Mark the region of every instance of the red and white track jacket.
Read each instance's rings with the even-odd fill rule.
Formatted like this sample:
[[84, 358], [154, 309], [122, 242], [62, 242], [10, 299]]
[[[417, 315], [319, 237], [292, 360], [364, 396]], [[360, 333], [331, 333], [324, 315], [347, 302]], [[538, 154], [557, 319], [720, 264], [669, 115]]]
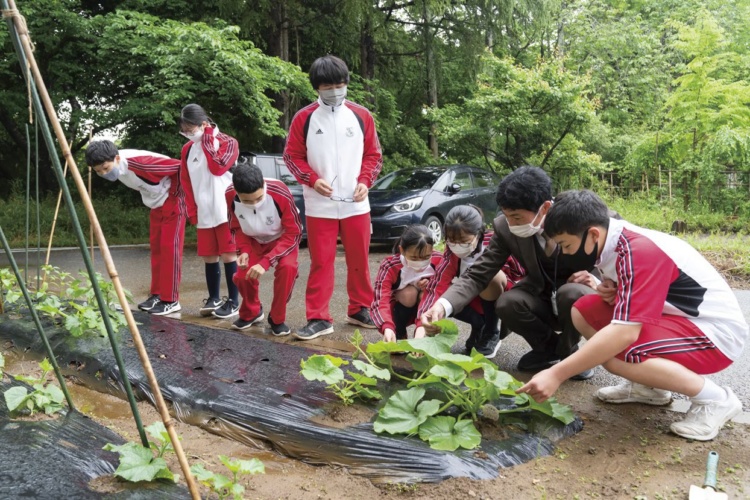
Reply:
[[[465, 269], [461, 269], [462, 260], [452, 252], [447, 244], [442, 259], [436, 269], [436, 274], [425, 289], [418, 313], [419, 317], [430, 308], [442, 296], [452, 283]], [[507, 278], [506, 290], [511, 289], [513, 285], [526, 275], [526, 271], [514, 257], [510, 256], [502, 268]], [[482, 252], [488, 247], [494, 232], [489, 231], [484, 234]], [[482, 312], [481, 304], [476, 297], [469, 305], [478, 311]]]
[[119, 151], [120, 163], [116, 166], [120, 171], [119, 181], [131, 188], [141, 193], [143, 204], [152, 209], [163, 207], [166, 212], [173, 213], [186, 212], [185, 195], [179, 181], [179, 175], [180, 161], [163, 155], [147, 151], [131, 149], [124, 149]]
[[227, 207], [225, 203], [225, 191], [231, 183], [231, 175], [228, 171], [236, 162], [239, 155], [239, 149], [237, 140], [230, 136], [210, 127], [206, 127], [200, 146], [190, 141], [183, 146], [181, 154], [180, 178], [185, 194], [189, 220], [199, 228], [208, 228], [215, 227], [227, 221]]
[[313, 188], [316, 181], [322, 178], [333, 187], [333, 198], [351, 199], [358, 183], [364, 183], [369, 189], [377, 178], [382, 167], [382, 154], [372, 115], [366, 108], [347, 100], [337, 107], [326, 106], [319, 100], [298, 111], [292, 120], [284, 153], [284, 159], [289, 170], [303, 186], [306, 214], [315, 217], [341, 219], [370, 212], [368, 199], [356, 203], [335, 201], [319, 194]]
[[287, 255], [300, 245], [302, 226], [301, 219], [292, 194], [284, 183], [275, 179], [265, 179], [265, 191], [267, 199], [262, 206], [256, 209], [244, 206], [240, 202], [232, 184], [226, 191], [226, 202], [229, 208], [229, 218], [230, 228], [234, 234], [239, 253], [252, 253], [252, 239], [264, 246], [276, 240], [276, 244], [263, 256], [259, 263], [266, 269], [276, 265], [279, 259]]
[[[378, 271], [374, 288], [374, 299], [370, 309], [371, 318], [382, 335], [387, 327], [395, 331], [395, 324], [392, 317], [392, 309], [396, 300], [394, 294], [399, 288], [401, 277], [401, 272], [404, 266], [400, 254], [394, 254], [383, 260]], [[435, 270], [442, 259], [442, 254], [436, 251], [432, 251], [430, 266]], [[416, 317], [416, 326], [421, 326], [419, 316]]]

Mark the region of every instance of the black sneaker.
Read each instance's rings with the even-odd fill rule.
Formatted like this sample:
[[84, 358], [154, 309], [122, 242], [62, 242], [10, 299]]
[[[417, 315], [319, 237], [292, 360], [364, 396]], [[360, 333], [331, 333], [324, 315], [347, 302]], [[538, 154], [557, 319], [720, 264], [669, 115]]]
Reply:
[[300, 340], [310, 340], [320, 336], [329, 334], [334, 332], [332, 324], [327, 321], [319, 319], [314, 319], [309, 321], [305, 327], [294, 332], [293, 336]]
[[235, 321], [232, 325], [232, 329], [242, 330], [246, 329], [263, 320], [264, 318], [264, 313], [261, 307], [259, 314], [255, 317], [248, 321], [244, 320], [240, 318]]
[[290, 327], [283, 322], [279, 324], [276, 324], [269, 318], [268, 322], [271, 328], [272, 335], [279, 337], [289, 335], [291, 331]]
[[528, 372], [536, 372], [544, 370], [559, 362], [561, 358], [554, 352], [532, 350], [523, 355], [518, 362], [518, 370]]
[[145, 311], [150, 311], [160, 300], [159, 295], [155, 294], [151, 294], [146, 300], [142, 302], [137, 305], [138, 309]]
[[347, 323], [353, 324], [368, 329], [375, 329], [377, 328], [370, 316], [369, 308], [362, 307], [359, 312], [352, 315], [347, 316]]
[[495, 332], [494, 334], [490, 335], [488, 339], [482, 339], [482, 341], [477, 343], [475, 347], [476, 350], [483, 355], [488, 359], [491, 359], [495, 357], [501, 345], [500, 335], [499, 332]]
[[175, 313], [181, 310], [181, 306], [178, 301], [172, 302], [165, 302], [160, 300], [155, 306], [147, 311], [148, 313], [156, 316], [160, 316]]
[[201, 316], [211, 316], [214, 311], [222, 306], [224, 302], [222, 299], [210, 298], [203, 300], [203, 307], [200, 308], [199, 312]]
[[239, 305], [235, 305], [231, 299], [226, 299], [223, 304], [212, 312], [212, 315], [221, 319], [227, 319], [232, 317], [238, 315], [239, 311]]

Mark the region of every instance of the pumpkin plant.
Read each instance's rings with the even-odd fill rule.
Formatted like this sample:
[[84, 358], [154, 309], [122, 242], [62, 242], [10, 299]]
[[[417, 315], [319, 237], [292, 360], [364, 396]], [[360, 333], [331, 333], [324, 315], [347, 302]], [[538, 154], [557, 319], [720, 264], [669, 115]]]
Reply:
[[[381, 399], [381, 394], [376, 388], [378, 380], [386, 382], [394, 378], [404, 383], [407, 388], [396, 392], [385, 401], [374, 423], [374, 430], [379, 433], [418, 435], [435, 449], [450, 450], [461, 448], [471, 449], [480, 445], [481, 437], [473, 423], [485, 413], [500, 414], [528, 411], [540, 412], [567, 424], [575, 419], [570, 407], [558, 403], [553, 397], [539, 404], [527, 395], [514, 392], [524, 384], [499, 368], [475, 349], [470, 355], [454, 354], [450, 351], [458, 336], [458, 328], [451, 320], [436, 321], [442, 332], [433, 337], [372, 343], [362, 348], [363, 338], [358, 330], [350, 340], [355, 349], [352, 365], [360, 373], [349, 371], [345, 374], [340, 367], [349, 363], [332, 355], [315, 355], [301, 362], [303, 376], [310, 380], [318, 380], [328, 383], [328, 387], [347, 405], [355, 399]], [[407, 373], [399, 373], [391, 363], [391, 356], [393, 354], [404, 354], [412, 369]], [[497, 407], [498, 400], [504, 400], [510, 403]]]
[[144, 429], [154, 441], [149, 441], [149, 449], [136, 443], [130, 442], [120, 445], [108, 443], [102, 449], [114, 452], [119, 453], [119, 464], [114, 475], [131, 482], [151, 481], [161, 479], [176, 482], [176, 476], [172, 473], [163, 457], [168, 452], [175, 452], [163, 422], [157, 421]]
[[[38, 364], [42, 371], [41, 378], [36, 378], [18, 375], [14, 379], [27, 383], [32, 386], [33, 391], [29, 392], [27, 388], [23, 386], [12, 387], [4, 392], [4, 398], [8, 409], [11, 414], [16, 414], [27, 410], [31, 415], [43, 411], [46, 415], [51, 415], [63, 409], [64, 394], [57, 386], [47, 383], [47, 375], [54, 370], [51, 364], [46, 358]], [[0, 364], [0, 376], [2, 372]]]

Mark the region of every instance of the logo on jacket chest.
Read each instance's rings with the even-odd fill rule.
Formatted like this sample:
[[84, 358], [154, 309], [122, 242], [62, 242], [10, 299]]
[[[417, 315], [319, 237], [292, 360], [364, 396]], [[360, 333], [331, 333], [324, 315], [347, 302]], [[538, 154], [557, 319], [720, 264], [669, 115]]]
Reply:
[[354, 137], [354, 131], [353, 127], [346, 127], [346, 130], [345, 135], [348, 137]]
[[265, 221], [266, 225], [272, 225], [274, 221], [272, 216], [267, 216]]

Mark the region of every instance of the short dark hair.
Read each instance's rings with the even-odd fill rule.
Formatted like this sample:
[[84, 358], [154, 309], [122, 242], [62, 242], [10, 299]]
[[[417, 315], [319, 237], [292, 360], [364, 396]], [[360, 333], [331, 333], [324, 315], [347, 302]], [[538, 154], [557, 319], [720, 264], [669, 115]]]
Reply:
[[350, 78], [348, 68], [345, 62], [341, 59], [332, 55], [326, 55], [315, 60], [312, 64], [309, 71], [309, 79], [312, 86], [316, 91], [322, 84], [330, 84], [349, 83]]
[[589, 227], [596, 226], [607, 228], [609, 224], [609, 212], [608, 208], [602, 199], [590, 190], [570, 190], [559, 194], [555, 199], [544, 220], [544, 231], [548, 236], [553, 237], [565, 233], [572, 235], [583, 234]]
[[400, 253], [399, 250], [399, 246], [405, 249], [415, 247], [417, 253], [421, 254], [429, 245], [430, 249], [434, 244], [434, 239], [431, 231], [425, 226], [421, 224], [414, 224], [406, 227], [398, 241], [394, 244], [393, 251], [394, 254]]
[[477, 235], [483, 237], [485, 228], [481, 209], [473, 205], [459, 205], [452, 208], [446, 216], [444, 224], [444, 231], [446, 238], [455, 239], [462, 233]]
[[544, 202], [552, 199], [552, 183], [550, 178], [543, 169], [533, 166], [522, 166], [503, 178], [498, 186], [496, 194], [496, 202], [501, 209], [514, 210], [520, 209], [537, 212]]
[[92, 167], [100, 165], [106, 161], [113, 161], [119, 153], [118, 149], [112, 141], [108, 140], [100, 140], [89, 143], [85, 152], [85, 158], [87, 165]]
[[249, 194], [263, 188], [264, 183], [264, 179], [261, 171], [259, 167], [251, 163], [243, 163], [235, 165], [234, 169], [232, 179], [236, 193]]
[[198, 104], [191, 103], [187, 105], [182, 109], [179, 121], [180, 129], [185, 125], [198, 126], [204, 122], [210, 122], [212, 121], [205, 110]]

